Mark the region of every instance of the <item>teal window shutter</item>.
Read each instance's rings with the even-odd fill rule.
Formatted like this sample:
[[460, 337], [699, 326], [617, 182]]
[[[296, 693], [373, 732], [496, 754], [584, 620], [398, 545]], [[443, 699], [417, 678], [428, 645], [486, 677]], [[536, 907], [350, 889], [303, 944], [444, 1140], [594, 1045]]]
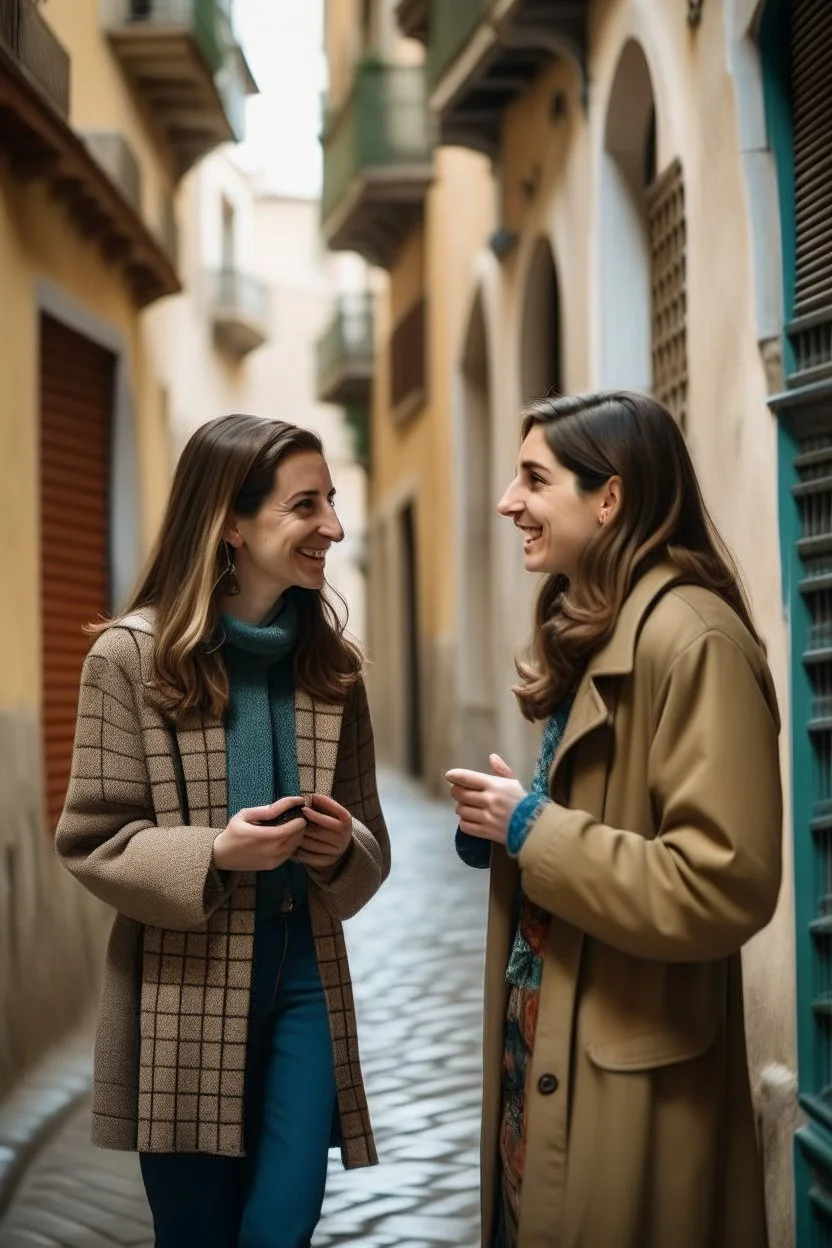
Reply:
[[768, 0], [759, 33], [764, 65], [768, 129], [778, 168], [786, 313], [784, 332], [785, 390], [770, 401], [780, 420], [780, 518], [785, 600], [791, 623], [792, 651], [791, 708], [799, 1081], [800, 1101], [808, 1120], [795, 1139], [797, 1248], [832, 1248], [832, 73], [832, 6], [823, 0]]

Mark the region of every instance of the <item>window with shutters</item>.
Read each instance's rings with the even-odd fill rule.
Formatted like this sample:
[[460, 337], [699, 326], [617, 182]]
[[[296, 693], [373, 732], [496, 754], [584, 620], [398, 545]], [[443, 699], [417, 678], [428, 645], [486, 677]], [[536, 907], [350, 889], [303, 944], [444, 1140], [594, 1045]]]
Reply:
[[109, 566], [109, 494], [114, 357], [98, 345], [46, 315], [41, 320], [40, 353], [40, 575], [42, 632], [42, 725], [46, 816], [50, 830], [55, 829], [69, 780], [81, 664], [91, 642], [83, 627], [110, 611]]
[[799, 1091], [807, 1122], [798, 1132], [796, 1158], [796, 1223], [798, 1248], [832, 1248], [832, 73], [832, 8], [826, 0], [767, 0], [760, 31], [770, 140], [777, 160], [782, 234], [786, 315], [784, 354], [787, 387], [770, 401], [781, 421], [781, 515], [784, 582], [789, 587], [792, 646], [791, 717], [793, 774], [792, 793], [795, 877]]
[[390, 370], [391, 384], [390, 397], [393, 419], [399, 423], [408, 419], [425, 405], [427, 390], [426, 301], [421, 296], [401, 317], [393, 329], [390, 346]]
[[648, 188], [647, 195], [651, 266], [651, 329], [652, 391], [656, 398], [666, 406], [682, 429], [686, 428], [688, 382], [686, 320], [686, 232], [684, 186], [681, 163], [677, 159]]

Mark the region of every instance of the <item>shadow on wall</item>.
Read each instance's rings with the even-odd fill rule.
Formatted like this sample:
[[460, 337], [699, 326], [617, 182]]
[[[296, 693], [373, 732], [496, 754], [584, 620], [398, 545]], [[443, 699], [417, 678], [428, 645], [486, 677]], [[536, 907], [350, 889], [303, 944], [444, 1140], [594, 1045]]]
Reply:
[[55, 855], [52, 839], [43, 826], [37, 722], [34, 717], [0, 713], [0, 1097], [4, 1096], [20, 1075], [84, 1016], [97, 994], [110, 913], [67, 874]]

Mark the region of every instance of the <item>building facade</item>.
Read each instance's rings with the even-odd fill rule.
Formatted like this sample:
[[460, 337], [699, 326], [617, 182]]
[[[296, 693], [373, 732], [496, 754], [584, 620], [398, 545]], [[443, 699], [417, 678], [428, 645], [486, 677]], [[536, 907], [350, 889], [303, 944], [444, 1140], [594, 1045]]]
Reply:
[[[436, 149], [435, 128], [428, 108], [423, 47], [397, 30], [393, 5], [349, 3], [327, 5], [330, 86], [323, 126], [324, 173], [322, 227], [327, 244], [336, 251], [356, 251], [382, 274], [375, 303], [375, 365], [368, 407], [371, 462], [368, 537], [368, 639], [371, 656], [369, 680], [383, 759], [440, 785], [442, 771], [460, 741], [454, 649], [457, 589], [453, 577], [455, 463], [451, 436], [454, 377], [450, 352], [468, 313], [468, 275], [492, 220], [492, 193], [487, 159], [475, 153]], [[480, 690], [474, 715], [480, 718], [485, 690]]]
[[[148, 336], [156, 369], [164, 387], [174, 459], [197, 427], [217, 415], [243, 411], [310, 427], [321, 436], [337, 493], [337, 505], [346, 540], [334, 547], [327, 564], [327, 578], [348, 603], [350, 633], [363, 641], [365, 634], [365, 449], [361, 442], [367, 427], [349, 406], [352, 392], [366, 386], [369, 366], [366, 345], [371, 335], [365, 263], [340, 259], [328, 253], [320, 241], [318, 199], [277, 196], [262, 189], [259, 178], [243, 170], [228, 147], [209, 156], [183, 180], [178, 203], [181, 236], [180, 263], [184, 292], [153, 310], [148, 317]], [[350, 349], [348, 376], [338, 374], [343, 348], [333, 356], [333, 327]], [[328, 333], [334, 374], [322, 360], [319, 343]]]
[[[626, 387], [651, 391], [667, 405], [685, 433], [710, 507], [744, 572], [758, 626], [764, 636], [783, 714], [784, 880], [776, 918], [744, 951], [749, 1052], [765, 1162], [772, 1245], [824, 1248], [832, 1243], [832, 1037], [830, 1030], [830, 848], [829, 586], [832, 336], [832, 233], [829, 192], [832, 163], [832, 9], [822, 0], [569, 0], [542, 5], [529, 0], [381, 0], [329, 8], [328, 39], [332, 95], [324, 135], [324, 234], [332, 248], [352, 247], [389, 273], [376, 331], [370, 491], [370, 641], [378, 681], [374, 699], [388, 755], [433, 782], [449, 762], [477, 762], [495, 748], [526, 775], [535, 749], [509, 695], [513, 652], [528, 626], [531, 593], [513, 531], [493, 511], [516, 459], [521, 405], [547, 392]], [[429, 384], [417, 411], [402, 405], [396, 367], [409, 379], [424, 357]], [[376, 93], [387, 100], [385, 127], [366, 101]], [[424, 310], [418, 339], [406, 318], [419, 300]], [[392, 87], [406, 67], [408, 86]]]
[[51, 839], [68, 780], [80, 664], [89, 642], [82, 627], [121, 602], [155, 530], [169, 481], [170, 453], [163, 392], [146, 335], [146, 308], [180, 290], [174, 204], [179, 178], [215, 145], [242, 137], [244, 102], [255, 86], [231, 28], [230, 5], [219, 0], [52, 0], [0, 0], [0, 309], [5, 365], [0, 411], [0, 508], [10, 539], [0, 641], [4, 658], [0, 686], [0, 1094], [88, 1008], [96, 986], [106, 916], [56, 864]]

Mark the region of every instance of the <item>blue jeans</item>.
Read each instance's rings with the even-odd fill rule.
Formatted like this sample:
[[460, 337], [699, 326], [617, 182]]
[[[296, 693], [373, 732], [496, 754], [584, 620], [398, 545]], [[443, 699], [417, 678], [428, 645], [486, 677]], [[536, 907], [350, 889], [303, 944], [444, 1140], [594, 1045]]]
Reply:
[[287, 917], [271, 916], [257, 919], [249, 1024], [245, 1108], [246, 1158], [232, 1158], [203, 1154], [140, 1154], [141, 1171], [154, 1222], [156, 1248], [308, 1248], [321, 1211], [336, 1104], [334, 1069], [327, 1011], [306, 907]]

